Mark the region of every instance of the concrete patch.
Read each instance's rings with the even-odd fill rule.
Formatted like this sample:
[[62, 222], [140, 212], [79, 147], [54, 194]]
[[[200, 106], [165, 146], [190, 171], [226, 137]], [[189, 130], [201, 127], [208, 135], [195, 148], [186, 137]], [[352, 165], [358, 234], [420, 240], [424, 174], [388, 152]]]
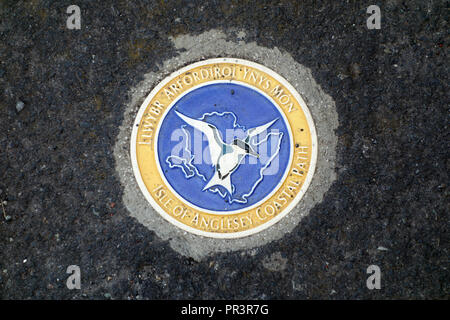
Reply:
[[[276, 47], [272, 49], [258, 46], [255, 42], [245, 43], [245, 32], [239, 32], [238, 39], [229, 40], [222, 31], [212, 30], [199, 35], [185, 35], [170, 39], [180, 55], [165, 61], [159, 72], [151, 72], [145, 75], [143, 81], [130, 91], [131, 100], [126, 106], [123, 121], [114, 150], [117, 173], [124, 188], [123, 201], [132, 216], [163, 239], [169, 241], [172, 248], [181, 254], [200, 260], [213, 253], [254, 248], [278, 239], [292, 230], [311, 209], [322, 200], [325, 193], [336, 178], [335, 169], [337, 138], [334, 131], [338, 126], [338, 120], [334, 102], [330, 96], [326, 95], [314, 80], [309, 69], [297, 63], [288, 53], [282, 52]], [[169, 74], [190, 63], [213, 57], [232, 57], [245, 59], [259, 63], [275, 71], [285, 78], [300, 94], [307, 104], [315, 123], [318, 139], [318, 154], [316, 170], [309, 188], [298, 205], [283, 219], [269, 228], [251, 236], [237, 239], [216, 239], [199, 236], [186, 232], [165, 221], [151, 206], [143, 196], [136, 182], [132, 169], [130, 157], [130, 139], [132, 127], [138, 109], [152, 88]]]

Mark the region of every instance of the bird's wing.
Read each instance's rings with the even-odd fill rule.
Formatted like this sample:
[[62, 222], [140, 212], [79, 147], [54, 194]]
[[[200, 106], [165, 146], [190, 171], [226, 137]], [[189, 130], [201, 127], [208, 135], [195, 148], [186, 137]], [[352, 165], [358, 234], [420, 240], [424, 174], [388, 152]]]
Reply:
[[277, 118], [263, 125], [253, 128], [247, 130], [247, 136], [245, 140], [247, 142], [249, 142], [251, 138], [252, 138], [258, 135], [268, 129], [272, 124], [278, 120], [278, 118]]
[[222, 146], [223, 142], [221, 138], [220, 133], [217, 128], [213, 125], [203, 121], [190, 118], [176, 111], [175, 111], [178, 116], [187, 123], [191, 126], [200, 131], [204, 133], [207, 138], [209, 147], [211, 160], [213, 165], [215, 166], [222, 152]]

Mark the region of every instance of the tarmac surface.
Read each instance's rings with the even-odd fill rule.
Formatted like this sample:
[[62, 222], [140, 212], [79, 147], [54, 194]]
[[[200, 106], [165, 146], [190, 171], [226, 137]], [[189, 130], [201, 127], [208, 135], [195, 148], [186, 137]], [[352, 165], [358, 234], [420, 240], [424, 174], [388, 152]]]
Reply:
[[[448, 11], [445, 1], [385, 1], [376, 3], [361, 1], [94, 1], [0, 1], [0, 198], [4, 203], [0, 210], [0, 299], [449, 299], [449, 176]], [[163, 239], [131, 217], [122, 200], [123, 188], [117, 175], [113, 152], [131, 89], [137, 86], [148, 72], [158, 73], [166, 60], [181, 54], [170, 39], [182, 35], [198, 35], [213, 29], [219, 30], [232, 42], [254, 42], [260, 47], [277, 48], [311, 70], [314, 79], [335, 103], [338, 116], [336, 178], [321, 202], [290, 232], [279, 239], [252, 249], [215, 253], [201, 259], [187, 257], [172, 249], [167, 239]], [[381, 30], [368, 30], [366, 8], [372, 4], [379, 4], [382, 16]], [[81, 30], [66, 29], [67, 7], [72, 4], [81, 7]], [[381, 270], [381, 290], [369, 290], [366, 285], [368, 265], [378, 265]], [[66, 268], [77, 264], [81, 270], [81, 290], [68, 290]]]

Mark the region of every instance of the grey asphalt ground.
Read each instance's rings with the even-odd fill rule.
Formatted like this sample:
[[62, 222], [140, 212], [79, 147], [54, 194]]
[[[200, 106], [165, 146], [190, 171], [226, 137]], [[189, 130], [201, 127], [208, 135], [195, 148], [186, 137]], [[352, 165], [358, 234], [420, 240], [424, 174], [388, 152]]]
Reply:
[[[204, 1], [2, 1], [0, 8], [0, 198], [6, 202], [0, 216], [0, 299], [372, 299], [449, 299], [449, 188], [448, 5], [448, 1]], [[123, 187], [116, 174], [113, 152], [130, 89], [139, 83], [146, 72], [157, 72], [165, 60], [178, 55], [169, 37], [186, 34], [200, 34], [212, 29], [222, 30], [231, 42], [240, 40], [240, 30], [245, 32], [245, 41], [269, 48], [277, 47], [311, 70], [314, 79], [335, 102], [339, 120], [336, 174], [337, 178], [321, 202], [289, 233], [282, 238], [255, 249], [214, 254], [200, 261], [180, 255], [154, 233], [132, 218], [122, 202]], [[372, 4], [380, 5], [383, 24], [380, 30], [368, 30], [366, 8]], [[72, 4], [81, 6], [82, 30], [68, 30], [66, 8]], [[382, 271], [381, 290], [368, 290], [366, 268], [374, 263]], [[70, 264], [81, 267], [81, 290], [68, 290], [66, 269]], [[16, 108], [18, 101], [24, 102], [22, 111]]]

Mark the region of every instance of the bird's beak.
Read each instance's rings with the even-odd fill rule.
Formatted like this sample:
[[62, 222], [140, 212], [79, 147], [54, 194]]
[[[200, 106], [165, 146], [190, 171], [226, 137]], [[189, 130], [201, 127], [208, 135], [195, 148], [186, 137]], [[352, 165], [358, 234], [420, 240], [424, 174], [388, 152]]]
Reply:
[[250, 154], [258, 158], [260, 157], [260, 155], [252, 150], [251, 149]]

